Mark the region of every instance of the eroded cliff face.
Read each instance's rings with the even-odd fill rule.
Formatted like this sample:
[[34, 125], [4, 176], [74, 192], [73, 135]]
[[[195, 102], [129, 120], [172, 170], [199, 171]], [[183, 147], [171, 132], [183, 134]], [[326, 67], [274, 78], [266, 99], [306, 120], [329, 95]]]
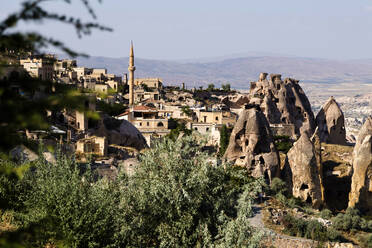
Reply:
[[289, 151], [287, 155], [288, 162], [292, 177], [292, 193], [294, 197], [298, 197], [307, 202], [312, 204], [314, 208], [318, 208], [323, 204], [322, 195], [322, 189], [321, 184], [320, 173], [319, 168], [321, 168], [319, 164], [320, 158], [317, 158], [318, 154], [314, 145], [307, 134], [303, 133], [299, 139], [295, 142], [293, 146]]
[[275, 148], [270, 128], [265, 116], [257, 106], [247, 106], [248, 109], [243, 109], [237, 122], [235, 125], [231, 135], [228, 147], [224, 155], [227, 160], [232, 161], [237, 165], [246, 167], [251, 173], [255, 177], [265, 176], [270, 182], [271, 179], [276, 173], [279, 166], [279, 156]]
[[321, 142], [332, 144], [346, 145], [346, 134], [344, 122], [344, 116], [342, 111], [336, 100], [332, 97], [324, 104], [316, 117], [316, 123], [319, 131]]
[[356, 144], [353, 151], [353, 173], [352, 178], [351, 191], [349, 195], [349, 207], [356, 207], [361, 209], [365, 211], [372, 212], [372, 117], [369, 117], [365, 122], [360, 131], [357, 140]]
[[250, 103], [259, 105], [261, 108], [267, 119], [270, 124], [290, 124], [294, 125], [294, 130], [293, 137], [299, 137], [301, 133], [306, 132], [310, 135], [315, 131], [315, 120], [313, 112], [312, 112], [310, 103], [304, 92], [298, 82], [298, 80], [287, 78], [283, 81], [280, 74], [271, 74], [269, 79], [267, 79], [267, 73], [261, 73], [258, 82], [251, 82], [250, 97]]

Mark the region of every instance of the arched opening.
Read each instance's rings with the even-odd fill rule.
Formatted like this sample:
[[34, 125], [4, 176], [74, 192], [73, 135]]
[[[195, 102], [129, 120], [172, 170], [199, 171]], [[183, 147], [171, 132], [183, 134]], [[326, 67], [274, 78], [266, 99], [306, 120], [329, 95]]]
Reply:
[[156, 125], [159, 127], [163, 127], [165, 125], [161, 122], [160, 122]]

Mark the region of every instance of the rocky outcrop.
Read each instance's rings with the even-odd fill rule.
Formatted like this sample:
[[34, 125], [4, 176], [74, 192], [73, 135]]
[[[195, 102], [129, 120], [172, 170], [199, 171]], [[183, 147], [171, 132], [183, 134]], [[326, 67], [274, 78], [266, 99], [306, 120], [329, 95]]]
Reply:
[[310, 135], [314, 132], [315, 126], [315, 120], [310, 103], [300, 85], [298, 80], [287, 78], [283, 81], [280, 74], [271, 74], [269, 81], [267, 78], [267, 73], [261, 73], [258, 82], [251, 82], [250, 95], [250, 104], [258, 104], [261, 108], [270, 124], [277, 124], [294, 125], [294, 133], [291, 135], [298, 138], [302, 132], [306, 132]]
[[221, 101], [221, 103], [225, 104], [228, 108], [232, 108], [236, 109], [244, 107], [244, 105], [249, 103], [249, 99], [247, 95], [239, 94], [235, 96], [232, 96], [234, 97], [228, 96], [224, 97]]
[[[25, 146], [23, 145], [18, 145], [10, 151], [10, 157], [15, 161], [20, 163], [36, 161], [40, 157], [37, 154]], [[56, 164], [56, 158], [54, 154], [48, 151], [45, 151], [41, 153], [42, 157], [49, 163], [54, 164]]]
[[356, 207], [368, 211], [372, 212], [372, 146], [372, 117], [369, 117], [365, 122], [360, 131], [357, 140], [356, 144], [353, 151], [353, 173], [352, 178], [351, 191], [349, 195], [349, 207]]
[[321, 161], [317, 157], [317, 153], [313, 143], [311, 141], [307, 134], [303, 133], [299, 139], [294, 144], [287, 154], [289, 166], [291, 171], [292, 177], [292, 193], [294, 197], [298, 197], [307, 202], [312, 204], [314, 208], [319, 208], [322, 203], [322, 191], [321, 187], [318, 161]]
[[237, 122], [235, 125], [230, 138], [229, 144], [224, 156], [227, 160], [232, 161], [237, 165], [246, 167], [254, 177], [265, 176], [270, 181], [277, 171], [279, 164], [279, 157], [275, 147], [269, 125], [265, 116], [261, 111], [258, 106], [247, 106], [248, 109], [244, 109], [241, 113]]
[[15, 147], [10, 151], [10, 157], [14, 160], [21, 163], [26, 162], [31, 162], [37, 160], [39, 157], [36, 153], [31, 150], [23, 145], [19, 145]]
[[93, 135], [101, 137], [106, 137], [108, 141], [108, 144], [113, 144], [123, 146], [136, 148], [137, 150], [141, 150], [148, 147], [145, 139], [138, 129], [129, 122], [125, 120], [117, 120], [108, 116], [104, 116], [98, 125], [98, 128], [92, 131]]
[[344, 122], [344, 116], [342, 111], [340, 107], [333, 97], [332, 97], [324, 104], [316, 117], [316, 123], [318, 128], [321, 141], [327, 143], [331, 144], [335, 144], [346, 145], [346, 134]]

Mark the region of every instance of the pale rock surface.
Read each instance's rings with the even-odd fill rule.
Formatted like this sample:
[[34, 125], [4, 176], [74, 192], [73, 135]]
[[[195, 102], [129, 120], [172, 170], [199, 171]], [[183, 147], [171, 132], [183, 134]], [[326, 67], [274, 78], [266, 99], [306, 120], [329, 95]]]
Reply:
[[251, 104], [259, 104], [270, 124], [291, 124], [295, 126], [294, 130], [293, 137], [299, 137], [301, 133], [306, 132], [310, 135], [314, 132], [315, 126], [315, 120], [310, 103], [300, 85], [298, 80], [287, 78], [283, 81], [280, 74], [271, 74], [269, 79], [267, 79], [267, 73], [261, 73], [258, 82], [252, 82], [249, 95]]
[[255, 177], [265, 176], [270, 182], [272, 177], [274, 177], [279, 167], [279, 156], [275, 148], [269, 124], [264, 114], [260, 111], [258, 106], [247, 106], [248, 109], [243, 109], [235, 126], [230, 137], [229, 144], [224, 156], [227, 160], [232, 161], [237, 165], [246, 167], [251, 173]]
[[244, 94], [235, 94], [237, 95], [230, 96], [226, 96], [222, 98], [221, 103], [225, 104], [226, 106], [230, 108], [234, 108], [235, 109], [244, 107], [244, 105], [249, 103], [249, 99], [248, 95]]
[[299, 139], [295, 142], [293, 146], [289, 151], [287, 155], [290, 168], [292, 176], [292, 182], [293, 186], [292, 191], [293, 196], [300, 198], [305, 201], [311, 203], [315, 208], [319, 208], [322, 203], [322, 193], [320, 179], [320, 174], [318, 170], [319, 166], [317, 162], [321, 160], [317, 156], [316, 150], [313, 144], [307, 134], [303, 133]]
[[136, 150], [141, 150], [148, 147], [145, 139], [138, 129], [129, 122], [125, 120], [120, 121], [107, 116], [101, 120], [97, 129], [93, 131], [93, 135], [101, 137], [106, 137], [108, 141], [108, 144], [114, 144], [122, 146], [131, 147], [138, 149]]
[[355, 207], [360, 208], [367, 211], [372, 211], [372, 117], [368, 117], [360, 131], [357, 140], [356, 144], [353, 151], [353, 173], [352, 178], [351, 191], [349, 195], [349, 207]]
[[10, 151], [10, 157], [18, 162], [22, 162], [20, 163], [27, 162], [31, 162], [36, 160], [40, 157], [37, 154], [25, 146], [23, 145], [18, 145]]
[[333, 97], [330, 98], [322, 107], [316, 117], [316, 121], [321, 141], [326, 143], [333, 144], [346, 145], [346, 133], [345, 126], [344, 121], [345, 123], [344, 115], [339, 105]]

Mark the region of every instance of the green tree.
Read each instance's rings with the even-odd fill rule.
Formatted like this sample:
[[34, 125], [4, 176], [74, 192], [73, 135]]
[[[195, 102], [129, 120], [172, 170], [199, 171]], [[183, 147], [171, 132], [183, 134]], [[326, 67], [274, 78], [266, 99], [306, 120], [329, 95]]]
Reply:
[[183, 112], [186, 116], [191, 117], [193, 113], [193, 112], [190, 108], [189, 106], [182, 106], [181, 108], [182, 114]]
[[[250, 178], [246, 170], [241, 170], [228, 166], [212, 166], [209, 161], [209, 155], [201, 151], [199, 143], [192, 136], [174, 141], [167, 139], [158, 143], [151, 149], [144, 152], [140, 159], [140, 164], [133, 175], [127, 176], [122, 170], [116, 180], [111, 182], [104, 178], [100, 179], [89, 167], [81, 167], [73, 160], [60, 155], [57, 160], [57, 164], [51, 165], [39, 159], [17, 184], [18, 201], [24, 207], [16, 211], [15, 217], [18, 224], [17, 235], [22, 246], [43, 247], [49, 244], [65, 247], [229, 247], [258, 247], [261, 235], [250, 226], [248, 219], [252, 213], [251, 206], [258, 193], [262, 191], [263, 180]], [[0, 245], [3, 237], [12, 236], [15, 232], [0, 235]]]
[[252, 212], [251, 205], [257, 193], [261, 191], [262, 180], [247, 180], [241, 187], [237, 187], [235, 183], [238, 178], [247, 177], [242, 170], [235, 170], [228, 166], [224, 171], [223, 166], [213, 167], [208, 161], [208, 155], [200, 150], [199, 146], [190, 136], [176, 141], [167, 140], [156, 144], [154, 148], [145, 152], [141, 158], [141, 166], [137, 167], [135, 174], [128, 181], [127, 191], [122, 199], [121, 205], [126, 207], [123, 211], [123, 220], [128, 224], [123, 226], [124, 239], [128, 247], [228, 247], [233, 244], [238, 247], [257, 247], [259, 240], [253, 229], [249, 225], [247, 219]]
[[287, 190], [287, 186], [285, 182], [279, 178], [277, 177], [275, 177], [272, 181], [270, 187], [271, 191], [276, 195], [277, 194], [283, 194], [285, 195]]
[[45, 219], [52, 223], [39, 230], [46, 236], [37, 237], [36, 241], [33, 237], [25, 241], [36, 246], [44, 246], [51, 240], [58, 243], [63, 244], [67, 247], [111, 247], [114, 245], [118, 246], [120, 241], [115, 237], [119, 232], [119, 211], [118, 207], [120, 199], [120, 192], [118, 188], [118, 184], [114, 182], [110, 183], [104, 179], [95, 181], [95, 175], [90, 172], [90, 168], [86, 168], [85, 172], [72, 160], [64, 156], [60, 156], [57, 160], [57, 164], [51, 165], [40, 159], [35, 165], [35, 171], [29, 171], [21, 183], [26, 190], [20, 196], [24, 201], [24, 208], [20, 215], [20, 219], [25, 226], [35, 223], [42, 223]]
[[229, 130], [226, 125], [223, 125], [220, 130], [220, 147], [219, 152], [220, 156], [223, 156], [228, 146], [231, 132]]
[[213, 91], [215, 89], [215, 85], [213, 84], [208, 84], [207, 91]]
[[228, 82], [227, 84], [222, 84], [222, 90], [226, 92], [230, 92], [231, 90], [231, 86]]

